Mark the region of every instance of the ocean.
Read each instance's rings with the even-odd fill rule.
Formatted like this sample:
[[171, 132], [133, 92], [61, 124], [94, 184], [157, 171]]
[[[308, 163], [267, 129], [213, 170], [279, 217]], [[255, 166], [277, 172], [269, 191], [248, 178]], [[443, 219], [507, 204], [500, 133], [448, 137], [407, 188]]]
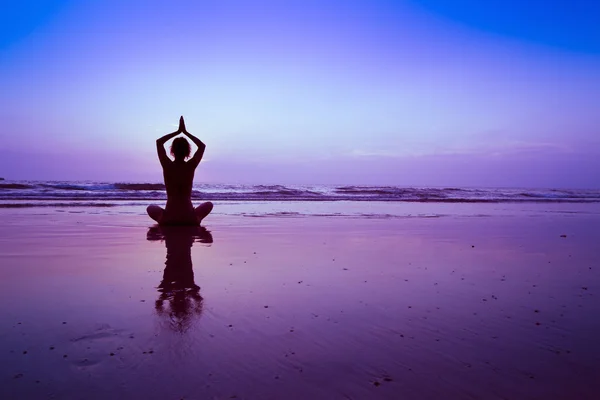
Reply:
[[[600, 190], [561, 189], [495, 188], [419, 187], [346, 185], [258, 185], [236, 184], [204, 184], [193, 184], [192, 201], [246, 201], [277, 202], [300, 201], [323, 202], [346, 201], [375, 202], [450, 203], [600, 203]], [[153, 201], [157, 202], [166, 201], [165, 185], [159, 183], [127, 182], [55, 181], [1, 181], [0, 186], [0, 207], [7, 208], [15, 207], [64, 206], [85, 206], [108, 207], [122, 205], [143, 205]]]

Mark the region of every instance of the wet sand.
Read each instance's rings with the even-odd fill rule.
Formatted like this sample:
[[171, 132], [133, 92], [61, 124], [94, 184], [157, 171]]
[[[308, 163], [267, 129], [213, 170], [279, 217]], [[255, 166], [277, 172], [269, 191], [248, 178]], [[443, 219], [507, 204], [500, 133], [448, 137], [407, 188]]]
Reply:
[[366, 208], [360, 217], [312, 216], [261, 213], [262, 218], [214, 213], [205, 221], [208, 231], [157, 231], [139, 209], [1, 209], [4, 224], [0, 237], [0, 399], [230, 399], [595, 399], [600, 397], [600, 302], [597, 297], [600, 280], [600, 213], [570, 210], [568, 205], [557, 211], [522, 211], [516, 206], [499, 216], [476, 208], [457, 215], [373, 218], [368, 205], [350, 205]]

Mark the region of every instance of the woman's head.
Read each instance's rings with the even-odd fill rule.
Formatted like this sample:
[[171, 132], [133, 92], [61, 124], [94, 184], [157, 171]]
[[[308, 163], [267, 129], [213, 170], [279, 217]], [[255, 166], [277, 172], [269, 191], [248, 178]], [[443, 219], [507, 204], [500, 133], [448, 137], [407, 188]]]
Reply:
[[172, 143], [170, 151], [173, 156], [177, 159], [185, 159], [189, 157], [191, 149], [189, 143], [186, 138], [182, 137], [174, 139], [173, 143]]

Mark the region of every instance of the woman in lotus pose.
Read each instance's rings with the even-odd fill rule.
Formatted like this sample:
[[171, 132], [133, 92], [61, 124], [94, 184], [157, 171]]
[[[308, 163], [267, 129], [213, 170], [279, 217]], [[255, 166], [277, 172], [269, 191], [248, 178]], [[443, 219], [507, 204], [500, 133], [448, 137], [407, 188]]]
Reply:
[[[191, 194], [195, 170], [202, 159], [206, 145], [186, 130], [183, 117], [181, 116], [178, 130], [156, 140], [158, 156], [162, 167], [167, 196], [167, 201], [165, 209], [155, 205], [148, 206], [147, 212], [150, 217], [161, 225], [199, 225], [203, 219], [212, 211], [214, 205], [210, 202], [206, 202], [194, 208], [191, 201]], [[171, 154], [175, 158], [172, 162], [167, 155], [164, 146], [165, 142], [182, 133], [191, 139], [198, 148], [190, 160], [186, 161], [190, 154], [190, 144], [184, 137], [176, 138], [171, 145]]]

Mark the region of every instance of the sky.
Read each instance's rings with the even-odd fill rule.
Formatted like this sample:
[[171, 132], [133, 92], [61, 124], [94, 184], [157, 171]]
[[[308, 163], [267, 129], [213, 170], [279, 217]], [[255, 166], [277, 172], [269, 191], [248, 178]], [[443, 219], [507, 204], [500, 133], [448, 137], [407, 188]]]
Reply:
[[207, 144], [206, 154], [196, 174], [196, 183], [358, 184], [424, 186], [600, 188], [600, 3], [588, 1], [452, 0], [193, 0], [157, 1], [147, 0], [21, 1], [3, 5], [0, 27], [0, 177], [15, 180], [161, 181], [162, 175], [155, 148], [155, 139], [176, 129], [179, 116], [184, 115], [188, 129]]

